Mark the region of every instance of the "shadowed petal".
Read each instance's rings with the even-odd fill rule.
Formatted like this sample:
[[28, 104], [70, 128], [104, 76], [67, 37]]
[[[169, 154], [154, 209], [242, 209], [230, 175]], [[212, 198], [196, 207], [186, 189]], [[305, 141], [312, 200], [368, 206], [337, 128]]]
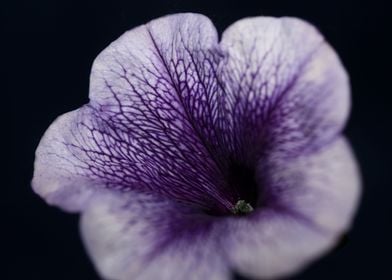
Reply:
[[216, 241], [218, 236], [213, 227], [212, 218], [190, 208], [152, 196], [133, 193], [121, 197], [109, 196], [97, 198], [83, 214], [81, 222], [82, 236], [87, 249], [97, 269], [104, 278], [116, 280], [145, 279], [179, 280], [186, 279], [194, 280], [207, 279], [229, 279], [230, 272], [221, 255]]
[[321, 34], [313, 27], [304, 21], [293, 18], [280, 18], [258, 17], [241, 20], [233, 24], [223, 33], [221, 45], [225, 57], [220, 66], [218, 73], [227, 96], [226, 100], [230, 107], [234, 139], [231, 144], [237, 153], [254, 161], [264, 152], [276, 149], [288, 156], [292, 156], [319, 148], [340, 132], [345, 123], [349, 109], [349, 94], [348, 81], [344, 68], [333, 50], [324, 40]]
[[290, 274], [302, 268], [334, 246], [341, 235], [347, 231], [351, 223], [357, 205], [360, 192], [360, 185], [357, 167], [350, 149], [343, 139], [339, 139], [318, 153], [307, 156], [302, 156], [289, 161], [274, 158], [265, 163], [261, 163], [259, 171], [268, 178], [266, 182], [271, 191], [266, 198], [267, 204], [254, 215], [240, 219], [227, 219], [227, 237], [223, 239], [223, 245], [234, 267], [242, 274], [257, 278], [267, 279]]

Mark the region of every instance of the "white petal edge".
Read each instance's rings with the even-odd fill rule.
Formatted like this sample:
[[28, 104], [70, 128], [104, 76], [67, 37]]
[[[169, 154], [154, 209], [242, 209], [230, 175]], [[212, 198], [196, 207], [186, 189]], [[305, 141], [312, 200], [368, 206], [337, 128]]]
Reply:
[[170, 221], [176, 213], [181, 216], [182, 209], [173, 208], [174, 203], [135, 193], [129, 193], [122, 196], [106, 196], [96, 197], [87, 210], [83, 212], [80, 224], [82, 238], [89, 254], [97, 270], [104, 279], [119, 280], [128, 280], [132, 279], [143, 280], [157, 279], [166, 280], [180, 280], [184, 279], [197, 280], [205, 279], [220, 280], [230, 279], [230, 271], [217, 246], [217, 232], [213, 229], [208, 231], [203, 235], [196, 235], [190, 239], [174, 236], [178, 233], [174, 231], [170, 237], [174, 239], [164, 249], [158, 246], [159, 241], [167, 234], [166, 230], [170, 225]]

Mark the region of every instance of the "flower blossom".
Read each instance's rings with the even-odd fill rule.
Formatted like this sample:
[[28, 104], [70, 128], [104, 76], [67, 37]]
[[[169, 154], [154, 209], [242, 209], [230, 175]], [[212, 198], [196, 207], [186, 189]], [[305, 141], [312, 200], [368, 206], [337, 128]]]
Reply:
[[336, 53], [315, 28], [301, 19], [260, 17], [242, 19], [228, 27], [220, 37], [209, 19], [199, 14], [176, 14], [160, 18], [126, 32], [98, 55], [93, 64], [90, 78], [89, 103], [56, 119], [46, 132], [37, 149], [32, 188], [48, 203], [66, 211], [81, 213], [81, 235], [87, 251], [102, 278], [119, 280], [142, 279], [158, 279], [169, 280], [230, 279], [233, 272], [254, 279], [272, 279], [296, 273], [333, 248], [340, 236], [350, 228], [360, 193], [359, 171], [349, 145], [341, 134], [349, 114], [350, 94], [348, 77]]

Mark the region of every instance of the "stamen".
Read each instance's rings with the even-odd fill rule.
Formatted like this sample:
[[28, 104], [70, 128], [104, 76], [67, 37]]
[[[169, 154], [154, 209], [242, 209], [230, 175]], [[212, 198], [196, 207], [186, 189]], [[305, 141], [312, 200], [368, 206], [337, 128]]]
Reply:
[[232, 209], [232, 213], [236, 215], [244, 215], [249, 213], [253, 211], [254, 209], [251, 205], [244, 200], [239, 200], [234, 206]]

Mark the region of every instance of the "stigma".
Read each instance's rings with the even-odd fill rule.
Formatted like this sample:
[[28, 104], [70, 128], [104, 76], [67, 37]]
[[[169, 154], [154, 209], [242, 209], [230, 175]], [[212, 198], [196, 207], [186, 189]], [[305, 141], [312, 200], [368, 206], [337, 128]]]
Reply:
[[248, 204], [245, 200], [238, 200], [236, 204], [235, 204], [231, 210], [233, 214], [238, 215], [244, 215], [248, 214], [254, 210], [254, 209], [249, 202]]

